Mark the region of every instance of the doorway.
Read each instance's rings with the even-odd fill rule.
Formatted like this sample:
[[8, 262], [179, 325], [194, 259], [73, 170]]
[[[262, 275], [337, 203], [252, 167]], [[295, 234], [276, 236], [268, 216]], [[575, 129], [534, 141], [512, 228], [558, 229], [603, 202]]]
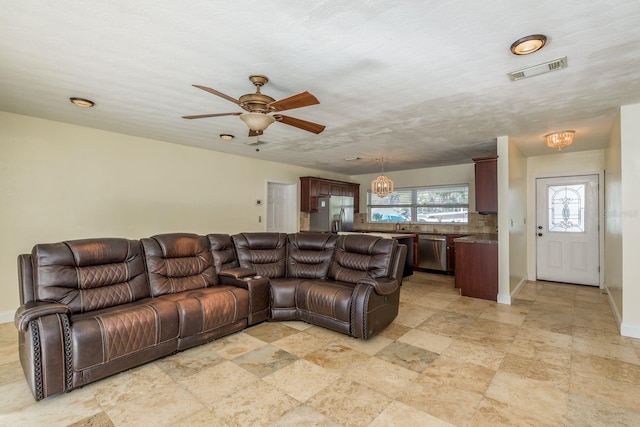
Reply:
[[599, 176], [595, 174], [544, 178], [537, 178], [536, 184], [536, 280], [542, 280], [596, 286], [600, 286], [600, 247], [599, 214]]
[[290, 233], [297, 232], [297, 214], [296, 203], [297, 185], [289, 183], [267, 182], [266, 230], [268, 232], [277, 232]]

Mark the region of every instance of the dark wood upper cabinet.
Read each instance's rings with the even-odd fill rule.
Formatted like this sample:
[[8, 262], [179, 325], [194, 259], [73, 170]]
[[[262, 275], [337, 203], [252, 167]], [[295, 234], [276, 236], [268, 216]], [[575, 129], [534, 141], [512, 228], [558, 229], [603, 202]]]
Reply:
[[498, 213], [498, 196], [497, 173], [497, 162], [498, 156], [490, 156], [488, 157], [476, 158], [472, 159], [475, 163], [475, 185], [476, 207], [476, 211], [480, 213]]
[[300, 177], [301, 187], [301, 212], [316, 212], [318, 208], [317, 203], [318, 196], [328, 195], [339, 196], [350, 196], [354, 198], [354, 212], [359, 213], [359, 188], [360, 184], [308, 176], [306, 177]]

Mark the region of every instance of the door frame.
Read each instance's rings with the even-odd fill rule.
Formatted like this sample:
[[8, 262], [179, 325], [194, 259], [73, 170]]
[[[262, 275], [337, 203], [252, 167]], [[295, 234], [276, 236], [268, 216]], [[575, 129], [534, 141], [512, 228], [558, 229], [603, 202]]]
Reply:
[[270, 184], [287, 185], [288, 198], [289, 202], [287, 208], [289, 212], [288, 213], [287, 233], [293, 233], [299, 231], [299, 200], [298, 195], [299, 193], [298, 182], [285, 181], [266, 178], [265, 183], [265, 195], [264, 218], [263, 227], [266, 232], [268, 220], [267, 215], [267, 210], [269, 193], [268, 189]]
[[531, 242], [529, 257], [529, 280], [533, 281], [537, 280], [537, 232], [536, 228], [537, 212], [537, 199], [536, 195], [537, 189], [537, 180], [549, 178], [563, 178], [575, 176], [598, 175], [598, 227], [599, 263], [600, 267], [598, 288], [604, 289], [604, 270], [605, 266], [604, 259], [604, 223], [603, 219], [604, 211], [604, 170], [598, 170], [596, 171], [582, 171], [558, 173], [549, 173], [533, 175], [529, 187], [530, 195], [529, 199], [532, 204], [532, 209], [529, 210], [530, 218], [527, 229], [528, 235]]

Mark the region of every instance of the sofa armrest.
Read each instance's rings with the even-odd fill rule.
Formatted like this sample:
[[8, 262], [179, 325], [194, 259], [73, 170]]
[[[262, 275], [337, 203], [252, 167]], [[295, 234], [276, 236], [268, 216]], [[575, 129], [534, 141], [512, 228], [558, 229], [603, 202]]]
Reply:
[[31, 302], [21, 305], [16, 312], [14, 322], [19, 332], [18, 337], [19, 358], [24, 372], [27, 383], [35, 399], [40, 400], [49, 396], [69, 391], [73, 388], [73, 357], [70, 316], [71, 311], [68, 305], [49, 302]]
[[[248, 325], [252, 325], [268, 319], [270, 312], [270, 282], [267, 277], [255, 276], [255, 271], [245, 268], [236, 268], [223, 271], [220, 275], [220, 283], [224, 285], [229, 285], [245, 289], [249, 292], [249, 302], [250, 306], [249, 311]], [[241, 277], [247, 272], [251, 272], [251, 274]], [[231, 272], [231, 274], [222, 274], [227, 272]]]
[[72, 312], [69, 306], [64, 304], [40, 301], [36, 302], [31, 302], [21, 305], [16, 311], [14, 319], [14, 323], [19, 332], [27, 332], [30, 322], [41, 317], [54, 314], [62, 314], [68, 316], [70, 316]]
[[372, 286], [378, 295], [388, 295], [396, 291], [400, 285], [398, 279], [386, 278], [375, 279], [366, 277], [358, 280], [357, 284]]
[[256, 276], [256, 269], [236, 267], [238, 268], [233, 268], [222, 271], [219, 274], [219, 276], [224, 277], [231, 277], [237, 279], [244, 278], [250, 276]]

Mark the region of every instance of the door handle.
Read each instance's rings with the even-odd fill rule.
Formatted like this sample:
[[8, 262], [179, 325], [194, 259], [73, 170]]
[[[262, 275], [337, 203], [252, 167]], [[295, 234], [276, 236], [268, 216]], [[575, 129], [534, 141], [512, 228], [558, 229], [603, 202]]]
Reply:
[[543, 235], [542, 233], [537, 233], [537, 234], [539, 237]]
[[536, 227], [541, 230], [543, 227], [541, 226]]

